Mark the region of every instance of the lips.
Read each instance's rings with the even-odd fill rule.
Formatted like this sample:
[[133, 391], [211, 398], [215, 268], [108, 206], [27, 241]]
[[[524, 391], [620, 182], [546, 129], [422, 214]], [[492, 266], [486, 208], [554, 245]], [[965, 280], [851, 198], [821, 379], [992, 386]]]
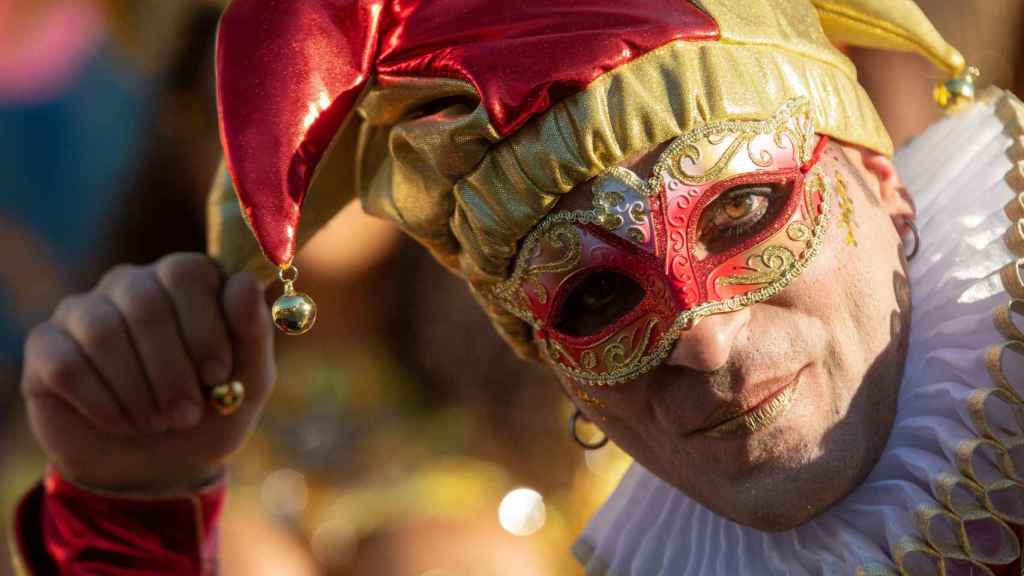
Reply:
[[746, 405], [728, 404], [721, 406], [712, 413], [701, 427], [694, 431], [689, 435], [705, 435], [710, 437], [723, 438], [745, 436], [766, 428], [773, 424], [787, 412], [795, 396], [802, 369], [796, 375], [788, 378], [773, 379], [748, 387], [755, 390], [771, 390], [768, 394], [757, 401]]

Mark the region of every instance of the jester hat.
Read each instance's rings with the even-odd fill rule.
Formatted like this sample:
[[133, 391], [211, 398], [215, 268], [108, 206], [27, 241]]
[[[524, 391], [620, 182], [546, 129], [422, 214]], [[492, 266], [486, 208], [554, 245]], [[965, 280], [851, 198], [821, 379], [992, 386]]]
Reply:
[[233, 0], [222, 17], [217, 48], [217, 91], [225, 162], [210, 199], [209, 250], [231, 270], [289, 266], [299, 247], [352, 198], [359, 197], [365, 212], [391, 220], [427, 247], [439, 261], [465, 278], [502, 333], [522, 355], [532, 356], [531, 327], [486, 295], [509, 276], [521, 242], [568, 191], [616, 165], [712, 121], [768, 118], [793, 98], [808, 101], [815, 132], [891, 156], [893, 145], [868, 96], [857, 82], [855, 68], [835, 44], [920, 52], [952, 77], [965, 74], [964, 58], [945, 42], [912, 0], [585, 0], [451, 1], [379, 0]]

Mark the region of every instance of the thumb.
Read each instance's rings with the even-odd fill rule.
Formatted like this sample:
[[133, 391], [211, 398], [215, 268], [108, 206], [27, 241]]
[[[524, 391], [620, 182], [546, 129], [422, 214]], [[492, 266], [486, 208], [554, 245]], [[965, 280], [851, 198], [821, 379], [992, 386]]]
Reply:
[[243, 272], [228, 278], [223, 291], [222, 301], [233, 343], [235, 373], [231, 377], [244, 383], [246, 391], [245, 407], [252, 408], [262, 406], [272, 388], [276, 373], [273, 351], [273, 325], [264, 297], [263, 288], [254, 274]]

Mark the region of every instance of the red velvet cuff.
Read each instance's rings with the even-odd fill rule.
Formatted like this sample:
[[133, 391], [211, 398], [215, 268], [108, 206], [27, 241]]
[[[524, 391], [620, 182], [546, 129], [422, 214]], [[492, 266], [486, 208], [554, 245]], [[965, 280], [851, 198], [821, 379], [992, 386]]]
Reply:
[[17, 509], [15, 523], [18, 550], [23, 570], [34, 575], [132, 576], [143, 575], [211, 575], [217, 572], [217, 526], [226, 492], [223, 480], [189, 495], [164, 498], [145, 498], [96, 493], [70, 483], [51, 468], [42, 482], [23, 498]]

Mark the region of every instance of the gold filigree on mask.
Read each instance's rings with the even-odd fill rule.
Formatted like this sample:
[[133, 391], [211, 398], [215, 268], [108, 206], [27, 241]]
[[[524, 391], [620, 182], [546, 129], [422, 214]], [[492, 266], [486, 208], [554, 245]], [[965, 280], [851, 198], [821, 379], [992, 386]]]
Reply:
[[595, 210], [600, 214], [600, 219], [601, 225], [609, 231], [613, 231], [623, 226], [624, 220], [622, 216], [614, 213], [614, 207], [626, 201], [624, 195], [617, 192], [599, 192], [594, 195]]
[[[496, 286], [493, 293], [505, 307], [536, 328], [540, 324], [529, 311], [527, 290], [531, 291], [538, 302], [546, 304], [549, 298], [548, 291], [538, 277], [546, 273], [559, 273], [571, 270], [578, 265], [581, 252], [581, 232], [568, 221], [551, 221], [549, 225], [539, 228], [538, 233], [529, 237], [521, 250], [519, 262], [513, 275], [509, 280]], [[544, 261], [544, 256], [548, 256], [550, 261]]]
[[[772, 118], [761, 121], [730, 120], [712, 123], [679, 137], [666, 150], [654, 170], [653, 187], [649, 184], [647, 188], [647, 194], [656, 194], [663, 176], [667, 175], [686, 185], [698, 186], [733, 175], [737, 170], [730, 170], [741, 150], [746, 152], [746, 158], [754, 167], [763, 168], [771, 166], [775, 158], [767, 149], [757, 147], [758, 143], [766, 140], [779, 149], [792, 148], [799, 163], [806, 163], [811, 157], [814, 138], [810, 107], [806, 99], [798, 98], [786, 103]], [[688, 170], [686, 164], [695, 171]]]
[[636, 325], [631, 331], [618, 335], [610, 342], [603, 346], [601, 354], [608, 369], [615, 370], [628, 366], [639, 358], [647, 348], [652, 333], [659, 322], [658, 317], [650, 317], [644, 322]]
[[645, 183], [631, 171], [621, 168], [613, 168], [595, 182], [592, 188], [594, 212], [597, 221], [607, 230], [620, 235], [639, 245], [643, 245], [651, 239], [650, 222], [650, 209], [646, 201]]
[[751, 255], [747, 261], [747, 266], [756, 271], [746, 274], [723, 277], [718, 280], [720, 286], [768, 284], [777, 280], [785, 275], [797, 262], [797, 256], [786, 247], [778, 245], [769, 245], [761, 253]]
[[546, 343], [546, 354], [551, 361], [559, 365], [563, 365], [567, 364], [576, 367], [580, 366], [572, 356], [561, 344], [554, 340], [548, 340]]
[[561, 251], [561, 255], [554, 261], [540, 264], [533, 264], [527, 267], [525, 271], [526, 275], [535, 277], [543, 273], [555, 273], [567, 271], [576, 266], [579, 260], [581, 248], [580, 246], [581, 238], [579, 230], [568, 223], [559, 223], [545, 231], [542, 237], [542, 241], [538, 248], [546, 247]]
[[787, 236], [792, 240], [796, 242], [806, 242], [812, 239], [813, 233], [812, 229], [804, 221], [797, 221], [787, 225]]

